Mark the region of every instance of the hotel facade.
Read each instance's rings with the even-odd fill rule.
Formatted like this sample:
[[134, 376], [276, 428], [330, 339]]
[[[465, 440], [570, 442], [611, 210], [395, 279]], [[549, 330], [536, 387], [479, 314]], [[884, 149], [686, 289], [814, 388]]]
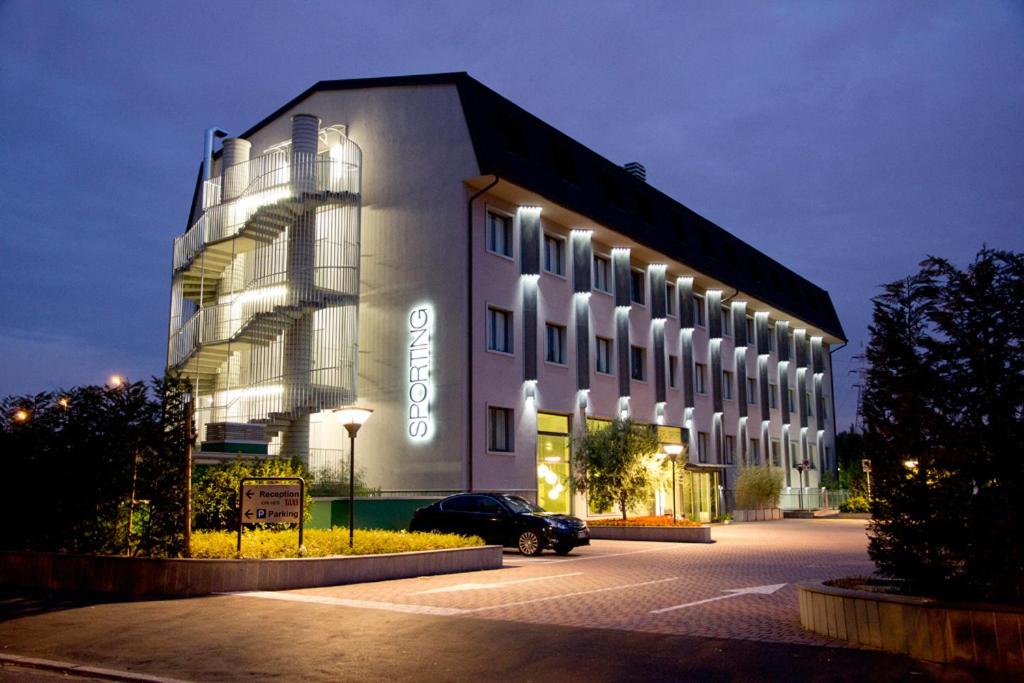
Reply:
[[[587, 516], [586, 502], [571, 486], [572, 436], [594, 421], [626, 416], [657, 429], [661, 442], [687, 445], [678, 465], [679, 513], [708, 520], [723, 512], [741, 464], [781, 467], [786, 486], [816, 488], [823, 472], [836, 469], [831, 350], [846, 340], [828, 293], [646, 183], [640, 164], [617, 166], [462, 73], [319, 82], [244, 133], [232, 136], [211, 130], [186, 229], [174, 242], [168, 366], [194, 381], [202, 453], [266, 452], [303, 458], [316, 478], [338, 479], [348, 438], [330, 410], [355, 403], [374, 410], [358, 437], [357, 471], [362, 484], [393, 496], [431, 496], [466, 490], [514, 491], [553, 510]], [[652, 502], [655, 512], [666, 511], [671, 495], [663, 489]]]

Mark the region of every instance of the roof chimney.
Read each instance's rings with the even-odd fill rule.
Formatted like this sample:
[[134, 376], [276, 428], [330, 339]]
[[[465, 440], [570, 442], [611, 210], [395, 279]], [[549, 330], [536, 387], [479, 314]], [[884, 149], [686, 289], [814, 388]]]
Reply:
[[624, 164], [623, 168], [626, 172], [640, 180], [646, 182], [646, 168], [640, 163], [635, 161]]

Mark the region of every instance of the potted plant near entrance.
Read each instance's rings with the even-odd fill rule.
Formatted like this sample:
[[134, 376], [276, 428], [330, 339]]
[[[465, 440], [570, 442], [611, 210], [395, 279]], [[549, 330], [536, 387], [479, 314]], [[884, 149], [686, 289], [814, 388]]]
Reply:
[[782, 487], [782, 474], [776, 468], [756, 466], [742, 466], [737, 481], [735, 494], [736, 500], [736, 508], [733, 512], [734, 521], [765, 521], [782, 519], [782, 510], [777, 506]]

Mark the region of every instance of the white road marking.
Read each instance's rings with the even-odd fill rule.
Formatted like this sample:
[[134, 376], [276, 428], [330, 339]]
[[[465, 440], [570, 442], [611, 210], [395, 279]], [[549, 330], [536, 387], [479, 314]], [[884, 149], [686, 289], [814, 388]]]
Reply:
[[562, 574], [521, 579], [501, 582], [489, 583], [483, 583], [473, 582], [426, 590], [413, 593], [413, 595], [429, 594], [475, 590], [496, 589], [511, 585], [517, 584], [564, 577], [581, 575], [584, 572], [572, 572]]
[[657, 584], [677, 580], [682, 577], [670, 577], [663, 579], [655, 580], [631, 584], [620, 585], [585, 591], [581, 591], [514, 602], [497, 605], [463, 610], [464, 613], [472, 613], [522, 605], [564, 598], [598, 593]]
[[658, 614], [663, 613], [720, 600], [751, 594], [758, 594], [767, 595], [775, 592], [788, 584], [777, 584], [758, 586], [739, 589], [724, 589], [723, 592], [728, 594], [687, 603], [649, 611], [652, 614]]
[[309, 603], [382, 610], [396, 612], [449, 616], [461, 614], [470, 610], [420, 605], [359, 600], [336, 598], [324, 596], [290, 593], [279, 593], [263, 591], [252, 591], [250, 592], [239, 592], [219, 593], [219, 595], [225, 595], [304, 603]]

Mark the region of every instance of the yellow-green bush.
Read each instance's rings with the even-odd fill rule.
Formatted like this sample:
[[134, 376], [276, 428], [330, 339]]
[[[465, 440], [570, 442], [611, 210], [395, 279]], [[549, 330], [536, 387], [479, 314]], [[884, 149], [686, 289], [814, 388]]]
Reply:
[[776, 468], [757, 466], [744, 466], [740, 470], [736, 485], [735, 494], [736, 509], [749, 510], [771, 508], [777, 507], [782, 487], [782, 472]]
[[309, 529], [304, 532], [304, 551], [300, 553], [297, 547], [297, 530], [246, 529], [243, 534], [241, 554], [236, 553], [237, 533], [228, 531], [195, 531], [192, 536], [192, 556], [196, 558], [228, 559], [233, 558], [258, 559], [298, 557], [322, 557], [336, 555], [363, 555], [469, 547], [484, 545], [479, 537], [465, 537], [452, 534], [410, 533], [403, 531], [355, 530], [353, 548], [348, 547], [348, 528], [336, 528], [329, 529]]

